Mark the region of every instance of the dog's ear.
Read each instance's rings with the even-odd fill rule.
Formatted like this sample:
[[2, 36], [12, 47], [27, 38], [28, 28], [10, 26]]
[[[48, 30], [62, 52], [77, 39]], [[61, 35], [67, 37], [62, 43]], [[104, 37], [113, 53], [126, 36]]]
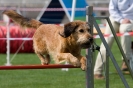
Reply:
[[59, 32], [60, 35], [65, 38], [70, 36], [72, 32], [76, 31], [75, 30], [79, 25], [75, 22], [70, 22], [64, 25], [64, 29]]

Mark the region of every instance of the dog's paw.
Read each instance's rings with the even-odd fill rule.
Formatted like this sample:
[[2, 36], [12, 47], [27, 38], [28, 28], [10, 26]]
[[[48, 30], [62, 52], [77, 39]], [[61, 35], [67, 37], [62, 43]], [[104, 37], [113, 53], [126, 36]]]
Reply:
[[80, 67], [80, 65], [81, 65], [79, 60], [77, 58], [73, 58], [71, 61], [72, 65], [74, 65], [76, 67]]
[[41, 62], [42, 65], [48, 65], [48, 63]]
[[49, 60], [45, 59], [42, 61], [41, 60], [41, 64], [43, 65], [47, 65], [51, 62]]
[[87, 68], [86, 65], [83, 65], [82, 63], [81, 68], [84, 72]]

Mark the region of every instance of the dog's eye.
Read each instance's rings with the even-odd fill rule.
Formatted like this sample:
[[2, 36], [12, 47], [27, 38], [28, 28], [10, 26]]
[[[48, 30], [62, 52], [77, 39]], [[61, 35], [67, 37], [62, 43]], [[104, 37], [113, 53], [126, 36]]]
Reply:
[[79, 32], [83, 33], [85, 31], [82, 29], [80, 29]]

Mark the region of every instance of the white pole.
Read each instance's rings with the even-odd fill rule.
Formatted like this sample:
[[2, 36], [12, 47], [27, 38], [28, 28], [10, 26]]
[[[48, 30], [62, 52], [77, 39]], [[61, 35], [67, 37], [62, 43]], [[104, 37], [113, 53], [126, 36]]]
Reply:
[[71, 22], [74, 21], [75, 13], [76, 1], [77, 0], [73, 0], [72, 5], [71, 18], [70, 20]]
[[6, 56], [7, 61], [5, 65], [10, 66], [11, 65], [10, 60], [10, 42], [9, 37], [10, 39], [10, 33], [9, 24], [10, 20], [8, 16], [4, 14], [3, 15], [3, 19], [6, 24], [7, 33], [6, 38], [7, 36], [7, 44], [6, 49], [7, 47], [7, 53], [6, 51], [7, 54], [7, 58]]

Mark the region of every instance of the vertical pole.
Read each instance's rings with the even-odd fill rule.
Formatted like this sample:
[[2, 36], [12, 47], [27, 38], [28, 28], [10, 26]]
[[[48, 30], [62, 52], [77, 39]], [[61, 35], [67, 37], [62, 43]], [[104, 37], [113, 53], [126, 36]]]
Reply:
[[[87, 59], [87, 64], [86, 62], [87, 66], [86, 75], [87, 79], [86, 77], [87, 88], [94, 88], [94, 81], [93, 68], [93, 61], [94, 63], [93, 58], [93, 45], [90, 46], [92, 47], [88, 49], [86, 53], [87, 57], [86, 55]], [[86, 9], [86, 20], [88, 23], [90, 27], [91, 31], [91, 35], [93, 36], [93, 18], [92, 20], [93, 7], [91, 6], [87, 6]]]
[[76, 1], [77, 0], [73, 0], [72, 5], [71, 17], [70, 21], [72, 22], [74, 20], [75, 14]]
[[[27, 0], [21, 0], [22, 2], [22, 6], [23, 4], [25, 8], [26, 6]], [[26, 15], [26, 11], [24, 11], [23, 14], [24, 17]]]
[[107, 49], [106, 51], [106, 70], [105, 74], [106, 80], [106, 88], [109, 88], [109, 55]]
[[6, 65], [8, 66], [11, 65], [10, 60], [10, 41], [9, 37], [10, 39], [10, 35], [9, 22], [10, 20], [8, 16], [4, 14], [3, 15], [3, 19], [6, 24], [7, 33], [6, 38], [7, 36], [7, 42], [6, 40], [7, 44], [7, 47], [6, 45], [7, 50], [6, 54], [7, 52], [7, 58], [6, 56], [7, 61]]
[[10, 39], [10, 34], [9, 23], [6, 24], [7, 33], [6, 38], [7, 36], [7, 42], [6, 40], [7, 44], [7, 47], [6, 45], [7, 50], [6, 54], [7, 52], [7, 58], [6, 56], [7, 61], [6, 65], [9, 66], [11, 65], [10, 60], [10, 41], [9, 37]]
[[132, 49], [132, 54], [130, 62], [130, 66], [133, 73], [133, 47]]

